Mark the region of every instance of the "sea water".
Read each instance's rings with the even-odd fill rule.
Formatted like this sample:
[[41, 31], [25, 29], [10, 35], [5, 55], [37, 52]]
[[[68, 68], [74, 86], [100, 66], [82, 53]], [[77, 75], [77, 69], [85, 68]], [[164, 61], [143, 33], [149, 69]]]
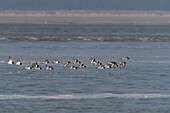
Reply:
[[[0, 111], [3, 112], [25, 113], [29, 112], [40, 113], [81, 113], [79, 112], [88, 113], [109, 113], [113, 112], [124, 113], [162, 113], [169, 112], [170, 100], [170, 51], [170, 26], [132, 25], [46, 25], [24, 24], [1, 24], [0, 27], [0, 104]], [[125, 62], [120, 58], [128, 56], [130, 58], [127, 63], [125, 68], [121, 68], [99, 69], [94, 65], [89, 62], [94, 58], [104, 64], [110, 61], [121, 62]], [[63, 67], [62, 61], [70, 61], [73, 66], [73, 59], [78, 59], [88, 67], [71, 71], [69, 67]], [[55, 59], [60, 60], [60, 64], [47, 64], [54, 67], [54, 70], [45, 70], [45, 64], [41, 63], [47, 59], [51, 61]], [[42, 69], [43, 70], [24, 70], [24, 66], [29, 66], [34, 62], [38, 62]], [[20, 66], [6, 64], [10, 55], [14, 61], [18, 60], [24, 63]]]

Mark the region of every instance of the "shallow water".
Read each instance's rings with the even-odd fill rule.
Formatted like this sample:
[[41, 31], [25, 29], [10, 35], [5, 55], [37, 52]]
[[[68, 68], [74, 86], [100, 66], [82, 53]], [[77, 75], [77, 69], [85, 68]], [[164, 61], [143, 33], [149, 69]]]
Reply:
[[[136, 112], [155, 112], [153, 113], [167, 112], [170, 110], [169, 106], [170, 94], [169, 76], [170, 68], [170, 55], [169, 51], [170, 47], [169, 34], [170, 26], [140, 26], [96, 25], [40, 25], [4, 24], [0, 26], [1, 29], [0, 53], [0, 106], [1, 112], [38, 112], [42, 113], [51, 112], [49, 113], [58, 112], [64, 113], [67, 112], [73, 113], [88, 112], [98, 113], [109, 112], [131, 113]], [[69, 61], [73, 62], [73, 58], [79, 59], [88, 67], [85, 69], [70, 70], [68, 67], [64, 68], [62, 64], [48, 64], [53, 66], [55, 70], [50, 71], [44, 70], [45, 66], [44, 64], [40, 64], [43, 69], [41, 70], [24, 70], [23, 67], [30, 66], [32, 62], [41, 62], [47, 59], [51, 61], [55, 59], [62, 61]], [[92, 57], [105, 64], [107, 61], [113, 61], [122, 62], [121, 58], [126, 56], [130, 57], [125, 68], [107, 69], [96, 69], [98, 68], [90, 63]], [[20, 66], [7, 65], [8, 56], [12, 57], [14, 61], [19, 60], [24, 64]]]

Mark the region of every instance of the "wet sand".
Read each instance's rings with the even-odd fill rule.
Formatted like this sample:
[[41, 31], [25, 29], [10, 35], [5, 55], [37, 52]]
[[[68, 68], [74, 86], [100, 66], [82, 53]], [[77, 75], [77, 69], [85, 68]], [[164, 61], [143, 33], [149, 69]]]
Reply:
[[38, 24], [115, 24], [140, 25], [170, 25], [170, 12], [164, 11], [103, 11], [77, 10], [62, 10], [58, 11], [0, 11], [0, 23], [19, 23]]

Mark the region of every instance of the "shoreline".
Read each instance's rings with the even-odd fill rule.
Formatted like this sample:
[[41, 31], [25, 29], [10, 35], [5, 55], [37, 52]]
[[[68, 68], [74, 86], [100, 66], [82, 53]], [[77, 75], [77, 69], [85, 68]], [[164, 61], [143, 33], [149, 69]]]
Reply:
[[126, 25], [170, 25], [170, 10], [169, 12], [167, 11], [99, 11], [81, 10], [60, 10], [56, 11], [0, 11], [0, 24], [4, 23], [8, 23], [35, 24], [107, 24]]

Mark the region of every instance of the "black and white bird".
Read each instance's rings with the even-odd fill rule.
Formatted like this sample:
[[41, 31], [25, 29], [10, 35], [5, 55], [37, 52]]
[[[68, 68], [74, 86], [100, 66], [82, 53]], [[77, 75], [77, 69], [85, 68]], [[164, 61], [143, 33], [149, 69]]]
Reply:
[[9, 61], [8, 59], [7, 64], [11, 64], [9, 65], [14, 64], [14, 62], [11, 57], [10, 55], [9, 57]]
[[47, 59], [43, 62], [41, 63], [45, 64], [49, 64], [50, 63], [48, 59]]
[[18, 65], [22, 65], [22, 64], [18, 59], [15, 63], [15, 65], [20, 66]]
[[47, 65], [46, 66], [45, 70], [53, 70], [55, 69], [51, 66]]
[[128, 57], [122, 57], [121, 60], [127, 60], [131, 59], [127, 56]]
[[80, 64], [79, 67], [80, 68], [86, 68], [88, 67], [84, 64]]
[[24, 67], [23, 69], [27, 70], [31, 70], [33, 68], [29, 66]]
[[70, 68], [71, 70], [75, 70], [79, 68], [76, 66], [71, 66]]
[[56, 59], [51, 63], [55, 64], [59, 64], [60, 62], [60, 61]]
[[74, 60], [73, 64], [82, 64], [80, 63], [82, 62], [77, 59], [72, 59]]
[[37, 63], [32, 63], [32, 64], [31, 68], [35, 70], [41, 70], [42, 69], [38, 63], [36, 62]]

